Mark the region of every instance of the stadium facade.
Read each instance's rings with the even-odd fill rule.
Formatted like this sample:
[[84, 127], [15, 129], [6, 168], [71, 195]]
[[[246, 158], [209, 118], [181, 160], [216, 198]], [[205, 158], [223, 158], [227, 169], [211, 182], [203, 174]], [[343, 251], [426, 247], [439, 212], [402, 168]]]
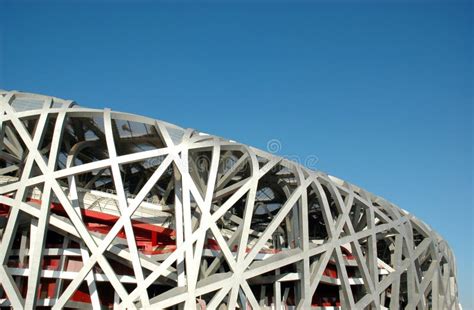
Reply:
[[314, 171], [288, 160], [242, 144], [142, 116], [78, 106], [72, 101], [28, 93], [0, 91], [1, 126], [0, 165], [0, 260], [0, 306], [31, 309], [36, 307], [69, 308], [88, 308], [261, 309], [458, 309], [455, 259], [446, 242], [428, 226], [403, 209], [354, 185], [319, 171]]

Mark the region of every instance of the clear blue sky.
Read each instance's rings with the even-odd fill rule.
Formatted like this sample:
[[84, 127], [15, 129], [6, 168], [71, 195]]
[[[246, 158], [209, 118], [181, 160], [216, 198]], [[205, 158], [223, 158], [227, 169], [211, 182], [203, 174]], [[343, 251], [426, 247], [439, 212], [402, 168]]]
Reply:
[[474, 309], [473, 294], [473, 157], [473, 2], [450, 2], [410, 1], [377, 3], [373, 1], [358, 3], [354, 1], [288, 3], [264, 1], [258, 3], [225, 1], [195, 4], [162, 2], [158, 4], [103, 1], [99, 3], [75, 1], [68, 5], [51, 2], [38, 4], [0, 1], [0, 88], [42, 93], [75, 100], [85, 106], [102, 107], [142, 114], [229, 138], [264, 149], [271, 138], [282, 142], [281, 155], [318, 156], [317, 168], [361, 186], [394, 202], [427, 222], [449, 241], [457, 257], [461, 300], [466, 309]]

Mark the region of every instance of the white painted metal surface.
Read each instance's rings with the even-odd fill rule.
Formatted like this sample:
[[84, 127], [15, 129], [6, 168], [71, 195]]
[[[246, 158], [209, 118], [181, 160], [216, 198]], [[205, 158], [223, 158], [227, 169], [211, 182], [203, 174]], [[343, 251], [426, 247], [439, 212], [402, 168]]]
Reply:
[[[137, 115], [79, 107], [70, 101], [34, 94], [0, 91], [0, 164], [0, 203], [6, 213], [0, 225], [1, 236], [0, 255], [1, 305], [30, 309], [42, 305], [54, 308], [111, 306], [105, 302], [110, 299], [116, 308], [251, 308], [380, 309], [454, 309], [458, 308], [455, 262], [453, 254], [444, 240], [423, 222], [389, 202], [347, 182], [245, 145]], [[141, 227], [160, 233], [168, 241], [142, 240]], [[97, 214], [110, 221], [107, 229], [90, 219]], [[87, 302], [74, 299], [84, 286], [90, 298]], [[44, 292], [46, 279], [54, 279], [54, 293]]]

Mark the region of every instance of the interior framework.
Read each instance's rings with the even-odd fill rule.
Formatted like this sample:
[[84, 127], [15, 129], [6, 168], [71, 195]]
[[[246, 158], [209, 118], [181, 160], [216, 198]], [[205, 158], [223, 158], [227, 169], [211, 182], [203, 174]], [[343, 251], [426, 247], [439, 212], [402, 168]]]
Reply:
[[34, 94], [0, 91], [0, 260], [0, 305], [30, 309], [41, 306], [56, 308], [120, 308], [229, 309], [240, 308], [389, 309], [458, 309], [455, 260], [446, 242], [428, 226], [397, 206], [358, 187], [319, 171], [313, 171], [293, 162], [242, 144], [137, 115], [80, 107], [71, 101]]

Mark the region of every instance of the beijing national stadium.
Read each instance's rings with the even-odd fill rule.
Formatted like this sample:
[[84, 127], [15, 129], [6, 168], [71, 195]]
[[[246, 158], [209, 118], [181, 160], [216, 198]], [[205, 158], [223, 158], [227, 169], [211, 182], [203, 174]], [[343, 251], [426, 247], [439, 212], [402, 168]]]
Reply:
[[104, 109], [89, 109], [69, 100], [13, 91], [0, 91], [0, 237], [0, 306], [18, 309], [48, 308], [113, 309], [459, 309], [454, 256], [447, 243], [424, 222], [386, 200], [341, 179], [246, 145], [151, 118]]

